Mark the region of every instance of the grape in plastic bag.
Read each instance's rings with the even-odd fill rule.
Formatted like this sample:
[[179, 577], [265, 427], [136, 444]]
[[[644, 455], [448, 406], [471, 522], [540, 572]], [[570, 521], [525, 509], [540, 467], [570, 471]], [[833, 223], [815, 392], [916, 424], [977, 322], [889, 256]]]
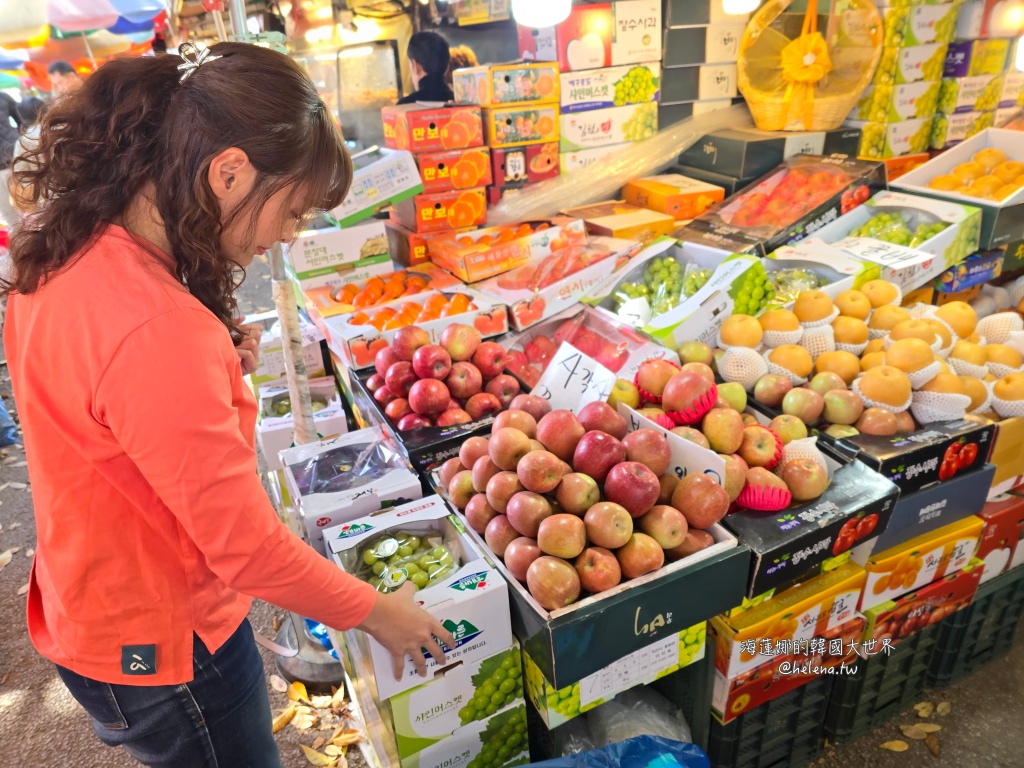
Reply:
[[377, 591], [386, 593], [398, 590], [407, 582], [411, 582], [418, 590], [434, 584], [454, 572], [457, 562], [448, 549], [440, 540], [440, 534], [436, 537], [422, 537], [406, 532], [393, 532], [372, 540], [361, 550], [362, 566], [355, 575], [362, 580], [372, 585]]
[[804, 291], [817, 289], [821, 283], [819, 276], [810, 270], [801, 268], [780, 270], [770, 273], [774, 294], [774, 298], [777, 303], [787, 304], [793, 301]]
[[304, 496], [317, 493], [341, 492], [360, 487], [378, 480], [391, 470], [406, 466], [400, 456], [384, 443], [362, 443], [357, 445], [346, 445], [312, 457], [302, 464], [292, 466], [288, 468], [294, 475], [300, 494]]

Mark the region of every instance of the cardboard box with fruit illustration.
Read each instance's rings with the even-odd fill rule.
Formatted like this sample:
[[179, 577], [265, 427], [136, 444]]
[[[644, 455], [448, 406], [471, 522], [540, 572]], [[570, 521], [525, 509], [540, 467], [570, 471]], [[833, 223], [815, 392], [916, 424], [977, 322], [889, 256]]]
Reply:
[[[286, 385], [265, 385], [259, 388], [259, 418], [256, 429], [256, 436], [269, 470], [284, 469], [279, 456], [281, 451], [294, 445], [294, 421], [291, 410], [290, 388]], [[329, 439], [347, 432], [346, 416], [333, 377], [322, 377], [309, 379], [309, 390], [312, 403], [314, 425], [318, 439]]]
[[855, 614], [849, 620], [822, 633], [816, 640], [815, 649], [812, 654], [810, 639], [800, 644], [789, 640], [781, 640], [778, 653], [774, 652], [770, 660], [731, 679], [715, 668], [711, 706], [714, 717], [720, 723], [727, 724], [743, 714], [804, 685], [833, 669], [855, 666], [859, 657], [849, 644], [859, 641], [866, 621], [860, 614]]
[[875, 73], [873, 83], [879, 85], [886, 85], [910, 83], [921, 81], [939, 81], [943, 77], [948, 45], [943, 42], [898, 48], [892, 47], [884, 47]]
[[475, 106], [456, 106], [442, 107], [419, 104], [410, 104], [382, 108], [382, 114], [385, 144], [390, 148], [410, 151], [415, 154], [483, 146], [483, 126], [480, 108]]
[[489, 151], [485, 146], [466, 149], [427, 153], [416, 155], [416, 162], [422, 179], [425, 193], [441, 192], [453, 189], [469, 189], [488, 185], [492, 183], [491, 162]]
[[505, 709], [484, 721], [472, 724], [461, 729], [451, 736], [401, 761], [401, 768], [473, 768], [485, 764], [503, 768], [525, 765], [530, 762], [528, 747], [527, 720], [525, 703]]
[[564, 154], [594, 148], [640, 141], [656, 134], [658, 116], [657, 105], [652, 102], [561, 115], [560, 142], [560, 152]]
[[558, 142], [544, 144], [536, 144], [523, 147], [507, 149], [494, 149], [491, 153], [493, 181], [497, 187], [520, 183], [537, 183], [559, 175]]
[[933, 117], [919, 119], [910, 119], [897, 122], [874, 122], [858, 120], [847, 120], [845, 125], [861, 130], [861, 142], [855, 154], [860, 157], [878, 160], [907, 154], [920, 153], [927, 151], [933, 130]]
[[656, 239], [671, 234], [676, 228], [675, 217], [637, 205], [619, 200], [596, 203], [563, 211], [565, 215], [585, 221], [588, 234], [622, 239], [637, 240], [646, 247]]
[[408, 229], [423, 233], [460, 229], [483, 225], [486, 220], [486, 203], [485, 188], [480, 187], [466, 190], [455, 189], [447, 191], [421, 194], [400, 203], [392, 209], [392, 217]]
[[383, 507], [404, 503], [422, 497], [422, 487], [419, 479], [392, 445], [383, 441], [381, 429], [370, 428], [348, 433], [335, 438], [289, 448], [280, 453], [288, 493], [296, 505], [309, 543], [322, 554], [327, 555], [324, 539], [324, 529], [357, 519]]
[[518, 62], [514, 63], [472, 67], [455, 70], [452, 74], [455, 102], [462, 104], [474, 104], [485, 107], [500, 105], [514, 105], [544, 103], [557, 103], [559, 99], [559, 70], [556, 64], [540, 62]]
[[887, 178], [889, 182], [894, 180], [925, 163], [930, 159], [930, 154], [925, 152], [921, 153], [885, 159], [884, 163], [885, 165]]
[[487, 145], [493, 148], [513, 147], [554, 142], [559, 141], [558, 105], [528, 105], [530, 106], [485, 108], [483, 112], [484, 130]]
[[970, 562], [983, 529], [983, 522], [979, 517], [972, 516], [950, 524], [930, 533], [919, 536], [894, 548], [882, 551], [874, 551], [874, 542], [863, 543], [852, 550], [851, 559], [864, 567], [868, 577], [859, 604], [860, 611], [866, 611], [888, 600], [892, 600], [963, 568]]
[[[334, 561], [348, 573], [367, 581], [378, 579], [385, 589], [397, 589], [407, 580], [418, 586], [416, 600], [454, 635], [457, 641], [456, 648], [444, 648], [448, 664], [482, 661], [512, 647], [513, 641], [510, 624], [506, 583], [481, 555], [481, 550], [463, 533], [461, 524], [454, 518], [441, 498], [432, 496], [354, 520], [324, 531], [325, 542]], [[353, 630], [346, 634], [348, 641], [358, 645], [371, 662], [379, 699], [383, 701], [420, 685], [423, 681], [408, 657], [399, 681], [395, 679], [392, 656], [387, 649], [370, 636]], [[426, 668], [430, 674], [439, 668], [438, 662], [428, 655]], [[427, 555], [412, 559], [427, 544], [431, 547]], [[379, 562], [386, 562], [379, 574], [371, 568]], [[419, 574], [429, 577], [418, 583]], [[415, 572], [408, 563], [417, 563]], [[414, 547], [408, 536], [416, 538]]]
[[985, 40], [961, 40], [949, 44], [944, 63], [943, 76], [953, 78], [1000, 74], [1005, 70], [1011, 42], [1009, 39], [989, 39]]
[[562, 249], [584, 240], [586, 236], [585, 224], [581, 221], [559, 217], [547, 222], [527, 223], [514, 227], [491, 227], [460, 235], [450, 233], [432, 239], [428, 250], [433, 263], [467, 282], [473, 282], [496, 276], [521, 266], [532, 260], [545, 258]]
[[570, 174], [581, 170], [597, 163], [602, 163], [632, 145], [627, 143], [608, 146], [597, 147], [573, 152], [562, 152], [559, 156], [560, 174]]
[[1004, 255], [1001, 249], [990, 251], [979, 251], [968, 256], [966, 260], [955, 266], [948, 269], [939, 276], [935, 284], [935, 291], [948, 294], [955, 293], [993, 282], [1001, 275]]
[[348, 194], [341, 204], [330, 212], [330, 216], [340, 227], [349, 227], [371, 217], [388, 206], [399, 202], [423, 191], [423, 185], [414, 160], [410, 152], [385, 149], [357, 153], [353, 159], [354, 173]]
[[937, 114], [934, 119], [931, 134], [930, 147], [935, 150], [944, 150], [953, 146], [989, 127], [995, 126], [996, 114], [993, 110], [981, 112], [968, 112], [951, 115]]
[[885, 187], [884, 168], [881, 164], [851, 159], [840, 156], [817, 156], [803, 155], [787, 159], [782, 166], [695, 219], [676, 234], [682, 239], [736, 252], [749, 252], [760, 256], [814, 234], [825, 225], [851, 210]]
[[967, 607], [972, 603], [979, 586], [983, 579], [985, 565], [979, 558], [973, 558], [964, 568], [948, 574], [927, 585], [893, 600], [888, 600], [865, 611], [867, 622], [864, 634], [864, 641], [876, 640], [876, 648], [887, 640], [893, 645], [915, 633], [941, 621], [952, 614]]
[[376, 275], [392, 272], [391, 260], [383, 220], [372, 219], [351, 227], [310, 230], [301, 233], [295, 241], [285, 246], [286, 263], [290, 274], [301, 291], [324, 286], [338, 287], [348, 282], [365, 280]]
[[557, 689], [544, 676], [537, 665], [527, 654], [523, 655], [526, 691], [531, 703], [549, 730], [569, 721], [612, 699], [618, 694], [637, 686], [647, 684], [703, 659], [705, 654], [706, 622], [702, 621], [689, 628], [636, 651], [573, 684]]
[[[420, 234], [404, 227], [395, 220], [387, 219], [385, 223], [389, 249], [393, 263], [407, 268], [424, 264], [430, 262], [428, 243], [433, 237], [447, 236], [448, 231], [444, 232]], [[472, 231], [472, 227], [449, 231], [453, 234], [460, 234]]]
[[[947, 115], [980, 111], [990, 111], [999, 107], [1006, 76], [1002, 74], [968, 77], [944, 78], [941, 83], [941, 91], [939, 99], [939, 110]], [[1017, 103], [1015, 97], [1012, 104], [1006, 106], [1013, 106]]]
[[629, 181], [623, 189], [622, 196], [627, 202], [669, 215], [676, 221], [694, 218], [724, 199], [726, 193], [723, 188], [677, 174], [666, 174]]
[[899, 46], [913, 46], [934, 43], [950, 43], [956, 35], [958, 14], [961, 4], [955, 2], [950, 3], [904, 6], [879, 7], [882, 14], [886, 45]]
[[1015, 490], [1010, 493], [996, 498], [986, 503], [978, 515], [984, 522], [984, 526], [975, 556], [985, 562], [985, 572], [980, 581], [984, 582], [1024, 563], [1024, 544], [1021, 540], [1024, 536], [1024, 495]]
[[560, 108], [562, 114], [621, 106], [634, 103], [659, 102], [661, 65], [655, 62], [632, 65], [565, 73], [561, 74], [560, 95]]

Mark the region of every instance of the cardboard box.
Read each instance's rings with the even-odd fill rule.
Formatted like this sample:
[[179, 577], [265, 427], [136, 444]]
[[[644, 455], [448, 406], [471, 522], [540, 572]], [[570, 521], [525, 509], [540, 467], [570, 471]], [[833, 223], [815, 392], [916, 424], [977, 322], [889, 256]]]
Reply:
[[409, 150], [415, 154], [483, 146], [483, 128], [480, 108], [475, 106], [455, 106], [441, 107], [418, 104], [397, 105], [382, 108], [385, 145], [394, 149]]
[[1012, 28], [1016, 22], [1013, 14], [1005, 15], [1008, 7], [1000, 4], [1000, 0], [967, 0], [961, 6], [956, 29], [956, 37], [963, 40], [967, 39], [997, 37], [1007, 34], [1007, 27]]
[[[461, 729], [451, 736], [401, 761], [401, 768], [468, 768], [478, 766], [480, 754], [500, 754], [500, 750], [508, 748], [509, 755], [506, 759], [496, 758], [490, 764], [505, 768], [528, 764], [530, 760], [526, 727], [526, 712], [524, 704], [505, 709], [481, 723], [476, 723]], [[507, 727], [513, 733], [506, 737], [501, 734]]]
[[615, 145], [598, 147], [574, 152], [560, 153], [559, 158], [560, 173], [564, 175], [580, 171], [595, 164], [603, 163], [632, 145], [628, 143]]
[[489, 150], [483, 147], [469, 149], [420, 154], [415, 157], [424, 186], [424, 191], [428, 193], [448, 191], [454, 189], [469, 189], [488, 185], [492, 183], [491, 160]]
[[726, 197], [734, 195], [748, 186], [756, 182], [758, 177], [744, 178], [739, 178], [686, 165], [678, 165], [670, 169], [670, 173], [675, 173], [724, 188]]
[[455, 101], [461, 104], [474, 104], [485, 107], [499, 105], [547, 103], [559, 103], [559, 70], [556, 64], [532, 62], [516, 62], [507, 64], [497, 64], [459, 69], [452, 72]]
[[737, 64], [705, 64], [682, 67], [674, 67], [663, 79], [660, 98], [662, 104], [670, 104], [708, 100], [734, 99], [739, 95]]
[[669, 215], [676, 221], [684, 219], [692, 219], [725, 198], [725, 189], [717, 186], [676, 174], [666, 174], [627, 182], [622, 192], [623, 197], [627, 202]]
[[[890, 182], [927, 162], [930, 158], [928, 152], [884, 159], [887, 179]], [[858, 158], [868, 160], [871, 158]]]
[[916, 492], [902, 495], [897, 502], [888, 525], [878, 536], [876, 550], [887, 550], [904, 544], [908, 541], [980, 512], [985, 504], [995, 469], [993, 465], [987, 464], [971, 472], [958, 473], [955, 477]]
[[[990, 111], [999, 106], [1005, 78], [1005, 74], [987, 74], [970, 77], [948, 78], [942, 79], [939, 103], [942, 112], [948, 115], [980, 111]], [[1013, 103], [1006, 106], [1015, 106], [1016, 98]]]
[[614, 238], [639, 241], [645, 246], [660, 237], [671, 234], [676, 228], [675, 217], [620, 200], [597, 203], [564, 211], [564, 215], [585, 221], [588, 234]]
[[704, 64], [735, 63], [738, 58], [740, 41], [746, 28], [741, 24], [712, 25], [670, 28], [665, 30], [664, 54], [663, 61], [666, 68], [672, 68]]
[[455, 189], [447, 191], [421, 194], [400, 203], [392, 209], [392, 217], [408, 229], [423, 233], [460, 229], [482, 225], [486, 220], [486, 200], [484, 187], [464, 190]]
[[559, 111], [557, 105], [533, 105], [516, 107], [484, 108], [483, 114], [486, 143], [493, 148], [512, 147], [555, 142], [559, 140]]
[[385, 223], [389, 249], [393, 263], [407, 268], [422, 265], [430, 262], [428, 244], [432, 238], [450, 235], [457, 235], [473, 231], [474, 227], [469, 227], [445, 232], [421, 234], [405, 228], [395, 220], [387, 219]]
[[936, 283], [936, 290], [943, 293], [952, 293], [987, 284], [999, 277], [1002, 271], [1003, 257], [1003, 251], [998, 249], [993, 251], [983, 251], [972, 254], [963, 262], [956, 266], [950, 268], [940, 275]]
[[519, 50], [523, 59], [535, 61], [558, 61], [562, 72], [656, 61], [662, 59], [662, 20], [661, 3], [656, 0], [620, 0], [614, 3], [602, 3], [573, 7], [567, 19], [556, 26], [540, 29], [518, 26]]
[[918, 4], [911, 7], [879, 7], [882, 16], [885, 36], [885, 45], [894, 47], [919, 45], [935, 43], [950, 43], [955, 37], [958, 13], [960, 6], [958, 2], [938, 4]]
[[[327, 555], [324, 539], [324, 530], [329, 527], [353, 521], [385, 506], [398, 505], [421, 498], [422, 488], [418, 476], [410, 470], [393, 446], [384, 442], [381, 430], [371, 428], [345, 434], [335, 438], [289, 448], [281, 452], [287, 491], [297, 507], [310, 544], [322, 554]], [[354, 473], [351, 469], [361, 458], [364, 469]]]
[[855, 154], [859, 157], [879, 159], [927, 151], [932, 132], [933, 118], [926, 118], [892, 123], [851, 120], [846, 121], [846, 126], [855, 127], [861, 131], [861, 142]]
[[887, 85], [908, 83], [922, 81], [939, 81], [943, 75], [943, 64], [946, 60], [947, 43], [936, 43], [902, 48], [884, 47], [872, 82], [877, 85]]
[[566, 114], [561, 117], [560, 140], [560, 152], [567, 153], [588, 149], [638, 141], [651, 137], [657, 133], [657, 107], [653, 102], [619, 107]]
[[737, 104], [744, 103], [742, 98], [718, 99], [701, 100], [671, 104], [659, 104], [658, 111], [659, 128], [662, 130], [692, 117], [723, 109], [727, 109]]
[[995, 111], [987, 112], [973, 112], [950, 115], [937, 114], [934, 119], [930, 145], [932, 149], [943, 150], [952, 146], [966, 139], [995, 124]]
[[346, 197], [341, 204], [330, 212], [330, 216], [340, 227], [349, 227], [373, 216], [388, 206], [399, 202], [423, 191], [423, 186], [412, 155], [407, 152], [379, 148], [374, 150], [357, 153], [353, 158], [354, 172], [352, 184]]
[[[259, 354], [259, 367], [249, 376], [254, 388], [268, 384], [285, 384], [286, 371], [280, 323], [276, 322], [260, 337]], [[300, 314], [299, 319], [299, 328], [302, 341], [302, 356], [307, 376], [314, 378], [325, 375], [323, 335], [316, 326], [305, 320]]]
[[340, 286], [347, 282], [363, 280], [392, 271], [391, 261], [383, 220], [372, 219], [351, 227], [310, 230], [301, 233], [295, 241], [285, 246], [285, 257], [291, 272], [302, 289], [324, 286]]
[[511, 149], [494, 149], [491, 153], [493, 183], [499, 187], [522, 182], [536, 183], [559, 175], [558, 151], [558, 142], [546, 143]]
[[[560, 110], [562, 114], [647, 102], [658, 102], [660, 96], [661, 64], [655, 62], [565, 73], [560, 75]], [[646, 82], [646, 87], [641, 88], [636, 81]]]
[[[294, 446], [294, 420], [290, 408], [290, 391], [287, 385], [270, 386], [266, 385], [259, 388], [260, 416], [256, 429], [256, 437], [269, 470], [277, 470], [285, 468], [279, 457], [280, 451]], [[313, 417], [317, 440], [330, 439], [348, 431], [345, 412], [332, 377], [309, 379], [309, 389], [314, 408]], [[283, 401], [289, 401], [287, 414], [278, 412], [274, 406]]]
[[981, 579], [982, 583], [1024, 563], [1024, 545], [1021, 541], [1024, 537], [1024, 495], [1017, 490], [1007, 494], [1003, 494], [986, 503], [978, 515], [984, 522], [984, 527], [974, 556], [984, 561], [984, 573]]
[[943, 77], [966, 77], [990, 74], [995, 75], [1005, 70], [1011, 42], [1007, 39], [992, 39], [988, 40], [971, 40], [957, 41], [949, 44], [943, 71]]
[[[461, 235], [447, 234], [433, 239], [428, 250], [434, 264], [468, 282], [474, 282], [499, 275], [522, 266], [532, 260], [546, 258], [560, 250], [585, 240], [586, 228], [582, 221], [558, 217], [547, 222], [539, 222], [528, 235], [516, 236], [520, 230], [509, 227], [492, 227]], [[515, 233], [510, 238], [502, 235], [509, 231]], [[546, 228], [536, 229], [545, 224]]]
[[673, 28], [681, 26], [716, 24], [746, 24], [752, 14], [733, 14], [725, 11], [723, 0], [710, 0], [706, 3], [693, 3], [689, 0], [667, 0], [665, 28]]
[[1003, 86], [999, 100], [998, 106], [1005, 108], [1016, 107], [1024, 105], [1024, 72], [1018, 71], [1011, 61], [1010, 70], [1003, 75]]
[[930, 118], [935, 114], [938, 104], [940, 87], [936, 82], [921, 82], [898, 85], [875, 85], [866, 89], [854, 109], [850, 114], [851, 119], [883, 123]]
[[851, 559], [864, 567], [867, 572], [867, 577], [858, 607], [862, 612], [899, 597], [965, 567], [971, 560], [982, 531], [983, 521], [973, 515], [884, 551], [875, 551], [875, 542], [869, 541], [852, 549]]
[[998, 202], [972, 197], [954, 192], [943, 192], [931, 188], [927, 185], [935, 176], [948, 173], [957, 166], [968, 161], [979, 151], [987, 147], [995, 147], [1003, 150], [1011, 158], [1021, 157], [1019, 132], [1005, 129], [989, 128], [937, 156], [927, 163], [901, 177], [893, 186], [899, 190], [921, 195], [940, 198], [977, 207], [982, 210], [982, 223], [978, 249], [987, 250], [1019, 240], [1024, 239], [1024, 187], [1010, 198]]

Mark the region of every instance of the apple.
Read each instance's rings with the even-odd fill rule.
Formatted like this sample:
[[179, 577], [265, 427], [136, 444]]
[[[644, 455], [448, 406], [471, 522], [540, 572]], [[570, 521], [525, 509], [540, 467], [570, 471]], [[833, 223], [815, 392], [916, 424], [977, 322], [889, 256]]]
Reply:
[[711, 546], [715, 543], [713, 537], [705, 531], [692, 529], [688, 530], [683, 542], [678, 546], [665, 552], [669, 560], [674, 560], [681, 559]]
[[387, 371], [391, 365], [401, 360], [396, 351], [390, 346], [385, 346], [376, 353], [374, 360], [374, 366], [377, 373], [381, 376], [385, 376]]
[[788, 487], [795, 501], [803, 502], [818, 498], [825, 491], [829, 484], [829, 478], [826, 470], [819, 464], [811, 459], [797, 458], [786, 462], [783, 466], [781, 472], [782, 479]]
[[366, 385], [367, 389], [374, 392], [387, 384], [383, 374], [372, 374], [367, 380]]
[[574, 413], [568, 410], [554, 410], [542, 417], [537, 426], [537, 439], [543, 444], [546, 449], [565, 461], [572, 460], [578, 444], [586, 432]]
[[441, 346], [447, 351], [453, 361], [465, 361], [470, 360], [482, 341], [481, 334], [475, 327], [456, 323], [446, 327], [440, 337]]
[[587, 542], [586, 531], [583, 520], [574, 514], [552, 514], [540, 522], [537, 537], [537, 543], [541, 551], [545, 554], [568, 559], [572, 559], [578, 556], [586, 546]]
[[409, 413], [402, 417], [396, 425], [400, 432], [404, 432], [425, 427], [433, 426], [431, 420], [424, 416], [413, 413]]
[[668, 418], [665, 412], [661, 407], [649, 406], [641, 409], [637, 412], [647, 418], [660, 424], [659, 418]]
[[679, 481], [679, 477], [673, 473], [665, 473], [659, 477], [660, 491], [659, 493], [658, 504], [669, 504], [673, 493]]
[[586, 431], [601, 431], [620, 440], [625, 437], [627, 430], [627, 425], [624, 418], [605, 402], [596, 401], [588, 404], [581, 409], [577, 418]]
[[627, 578], [636, 578], [659, 569], [664, 563], [664, 550], [653, 538], [643, 533], [634, 533], [627, 542], [616, 553], [623, 575]]
[[540, 441], [535, 438], [530, 439], [531, 451], [546, 450], [544, 446]]
[[681, 371], [670, 379], [662, 395], [662, 407], [668, 413], [683, 411], [693, 406], [699, 400], [709, 393], [715, 387], [714, 380], [710, 381], [701, 374], [691, 371]]
[[746, 408], [748, 399], [747, 394], [742, 385], [736, 382], [726, 382], [718, 385], [719, 404], [725, 403], [734, 410], [741, 412]]
[[638, 462], [648, 467], [654, 474], [659, 476], [667, 472], [671, 462], [671, 449], [667, 438], [661, 433], [651, 429], [640, 429], [626, 435], [621, 441], [626, 449], [626, 460], [633, 462]]
[[477, 493], [470, 500], [465, 509], [465, 516], [470, 528], [479, 534], [484, 534], [487, 526], [493, 518], [497, 517], [499, 512], [492, 507], [487, 501], [486, 495], [482, 493]]
[[470, 423], [474, 420], [468, 413], [460, 408], [449, 408], [436, 417], [435, 421], [435, 425], [439, 427], [444, 427], [462, 424]]
[[489, 441], [489, 454], [492, 461], [502, 470], [515, 471], [520, 461], [530, 450], [530, 439], [522, 432], [509, 426], [498, 430], [493, 433]]
[[515, 397], [520, 394], [520, 384], [515, 378], [507, 374], [501, 374], [491, 379], [487, 383], [483, 390], [497, 397], [503, 408], [508, 408]]
[[485, 492], [488, 503], [499, 512], [503, 514], [507, 511], [508, 503], [513, 496], [525, 490], [515, 472], [509, 471], [502, 471], [493, 476], [487, 483]]
[[848, 388], [844, 379], [836, 373], [831, 371], [824, 371], [815, 375], [807, 385], [807, 387], [824, 397], [828, 391], [838, 389], [840, 390]]
[[422, 379], [431, 379], [444, 380], [448, 375], [452, 366], [452, 361], [447, 351], [439, 345], [429, 344], [417, 349], [413, 356], [412, 364], [414, 372]]
[[742, 416], [744, 426], [759, 425], [760, 423], [754, 415], [749, 413], [743, 413]]
[[554, 511], [549, 501], [539, 494], [529, 491], [521, 491], [512, 496], [508, 502], [506, 512], [509, 521], [520, 534], [536, 538], [541, 521], [552, 515]]
[[448, 494], [451, 501], [458, 509], [463, 510], [476, 493], [472, 483], [472, 473], [465, 469], [458, 472], [452, 479], [448, 486]]
[[797, 417], [807, 425], [814, 425], [820, 417], [824, 408], [824, 400], [822, 396], [813, 390], [803, 387], [791, 389], [785, 396], [782, 405], [782, 409], [785, 414], [793, 415]]
[[746, 481], [746, 474], [749, 467], [745, 461], [737, 454], [732, 454], [728, 455], [721, 455], [725, 462], [725, 470], [724, 487], [729, 497], [730, 502], [735, 502], [741, 492]]
[[407, 398], [411, 387], [418, 379], [412, 367], [411, 362], [405, 361], [400, 361], [393, 364], [387, 371], [385, 375], [385, 382], [387, 387], [396, 398]]
[[608, 473], [604, 483], [605, 498], [609, 501], [620, 505], [626, 509], [634, 519], [644, 514], [656, 504], [660, 491], [660, 483], [657, 475], [646, 466], [638, 462], [624, 461], [613, 466]]
[[509, 411], [503, 411], [496, 416], [492, 426], [492, 433], [503, 428], [513, 428], [522, 432], [532, 439], [536, 436], [536, 423], [531, 415], [523, 411]]
[[641, 531], [650, 536], [665, 550], [672, 549], [682, 544], [686, 537], [688, 526], [685, 516], [681, 512], [669, 505], [658, 505], [653, 507], [639, 519], [639, 526]]
[[678, 349], [678, 354], [681, 361], [684, 365], [690, 363], [701, 363], [710, 366], [714, 358], [712, 348], [704, 342], [689, 341], [683, 343]]
[[422, 379], [414, 383], [410, 389], [408, 398], [409, 404], [413, 411], [421, 415], [434, 416], [446, 410], [450, 402], [450, 394], [444, 383], [435, 379]]
[[617, 379], [613, 386], [607, 402], [613, 408], [617, 410], [617, 404], [623, 403], [630, 407], [635, 409], [639, 407], [640, 399], [639, 391], [633, 383], [624, 379]]
[[403, 327], [397, 330], [394, 338], [391, 343], [391, 347], [401, 361], [411, 362], [416, 350], [431, 343], [429, 334], [417, 325]]
[[736, 452], [743, 442], [744, 428], [741, 414], [737, 410], [716, 408], [708, 412], [703, 419], [701, 429], [708, 441], [710, 449], [718, 453], [731, 454]]
[[384, 386], [377, 389], [373, 394], [374, 400], [380, 405], [386, 408], [389, 403], [396, 399], [395, 395], [385, 386]]
[[778, 434], [784, 445], [788, 444], [793, 441], [806, 438], [808, 434], [807, 428], [803, 421], [795, 416], [787, 414], [782, 414], [774, 418], [769, 424], [769, 428]]
[[768, 470], [761, 467], [753, 467], [748, 470], [746, 480], [748, 485], [756, 487], [772, 487], [784, 490], [789, 490], [784, 480]]
[[834, 438], [841, 439], [854, 436], [860, 434], [856, 427], [845, 425], [833, 424], [825, 429], [825, 433]]
[[777, 374], [766, 374], [756, 381], [753, 392], [754, 398], [757, 402], [772, 408], [779, 408], [785, 396], [793, 387], [792, 383], [787, 377]]
[[583, 518], [588, 540], [595, 545], [609, 549], [616, 549], [624, 545], [632, 535], [634, 526], [633, 519], [625, 508], [618, 504], [611, 502], [599, 502], [587, 510]]
[[397, 423], [405, 415], [412, 412], [407, 400], [404, 398], [396, 398], [385, 405], [385, 413], [388, 418]]
[[526, 394], [519, 394], [513, 400], [509, 407], [512, 410], [524, 411], [532, 416], [537, 423], [541, 418], [552, 410], [549, 401], [534, 395]]
[[452, 478], [459, 472], [463, 471], [467, 468], [461, 463], [460, 459], [456, 456], [445, 461], [438, 470], [438, 475], [440, 483], [446, 488], [450, 485]]
[[895, 415], [886, 409], [879, 407], [866, 408], [854, 426], [860, 433], [879, 436], [891, 436], [897, 433], [897, 421]]
[[534, 539], [527, 537], [519, 537], [510, 542], [506, 547], [503, 559], [506, 567], [513, 576], [519, 581], [525, 583], [529, 566], [543, 554]]
[[512, 527], [505, 515], [497, 515], [487, 524], [484, 534], [485, 542], [492, 552], [499, 557], [503, 556], [509, 544], [521, 535]]
[[712, 383], [715, 381], [715, 376], [714, 372], [709, 365], [702, 362], [691, 362], [683, 365], [681, 369], [683, 371], [691, 371], [700, 375]]
[[482, 342], [472, 356], [472, 362], [480, 371], [485, 378], [495, 377], [503, 372], [506, 364], [506, 353], [503, 347], [494, 342]]
[[[765, 427], [758, 425], [745, 426], [742, 444], [737, 452], [742, 459], [751, 467], [762, 467], [774, 463], [779, 449], [779, 439], [772, 431]], [[698, 528], [705, 528], [706, 526], [697, 525]]]
[[502, 471], [499, 467], [492, 462], [488, 454], [477, 459], [471, 468], [473, 476], [473, 483], [476, 491], [482, 493], [486, 492], [487, 485], [492, 477]]
[[636, 376], [636, 383], [641, 393], [647, 393], [655, 397], [660, 398], [668, 382], [679, 370], [679, 366], [663, 359], [652, 359], [644, 361], [639, 367]]
[[456, 362], [452, 366], [445, 383], [453, 397], [464, 399], [470, 398], [482, 391], [483, 381], [480, 371], [473, 364], [466, 362]]
[[824, 406], [824, 420], [832, 424], [851, 425], [857, 422], [864, 410], [863, 399], [856, 393], [846, 389], [834, 389], [829, 391], [823, 396]]
[[705, 435], [699, 429], [692, 427], [681, 426], [670, 429], [671, 433], [679, 436], [702, 447], [710, 450], [710, 443]]
[[574, 567], [562, 559], [549, 556], [541, 556], [532, 562], [528, 569], [526, 582], [529, 592], [542, 608], [552, 611], [562, 608], [576, 601], [579, 597], [581, 586], [579, 577]]
[[723, 487], [706, 475], [702, 474], [690, 474], [680, 480], [673, 494], [671, 506], [683, 513], [690, 527], [704, 529], [721, 520], [727, 512], [730, 504], [729, 495]]
[[574, 469], [591, 477], [602, 484], [613, 466], [625, 460], [625, 447], [619, 440], [608, 434], [598, 431], [586, 432], [579, 441], [573, 454], [573, 459], [571, 463]]
[[564, 473], [562, 460], [548, 451], [529, 451], [518, 462], [516, 470], [521, 482], [527, 490], [537, 493], [550, 493], [558, 487]]
[[610, 589], [621, 582], [621, 568], [613, 552], [601, 547], [589, 546], [574, 560], [574, 565], [579, 577], [582, 588], [588, 592], [597, 593]]
[[581, 516], [589, 509], [601, 500], [600, 488], [595, 480], [583, 473], [569, 473], [563, 475], [556, 489], [555, 494], [556, 501], [564, 512]]

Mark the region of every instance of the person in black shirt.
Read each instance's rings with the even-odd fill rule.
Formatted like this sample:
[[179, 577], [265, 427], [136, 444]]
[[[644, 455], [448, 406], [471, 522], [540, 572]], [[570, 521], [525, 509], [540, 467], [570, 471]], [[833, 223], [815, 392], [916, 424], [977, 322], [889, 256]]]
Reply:
[[412, 35], [409, 42], [407, 52], [415, 91], [398, 101], [399, 105], [423, 101], [434, 102], [446, 102], [453, 99], [454, 93], [445, 80], [450, 58], [449, 44], [442, 36], [434, 32], [419, 32]]

